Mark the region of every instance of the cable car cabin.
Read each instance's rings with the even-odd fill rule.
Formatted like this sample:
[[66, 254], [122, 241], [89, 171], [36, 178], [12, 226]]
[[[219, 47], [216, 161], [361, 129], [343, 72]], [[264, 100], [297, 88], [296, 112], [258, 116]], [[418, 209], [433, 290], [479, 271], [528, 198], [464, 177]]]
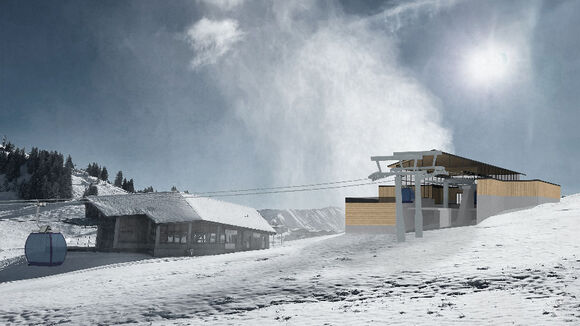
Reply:
[[31, 233], [26, 240], [25, 249], [25, 254], [28, 264], [28, 265], [39, 266], [57, 266], [62, 264], [65, 260], [67, 249], [66, 241], [61, 233], [44, 232], [42, 233]]

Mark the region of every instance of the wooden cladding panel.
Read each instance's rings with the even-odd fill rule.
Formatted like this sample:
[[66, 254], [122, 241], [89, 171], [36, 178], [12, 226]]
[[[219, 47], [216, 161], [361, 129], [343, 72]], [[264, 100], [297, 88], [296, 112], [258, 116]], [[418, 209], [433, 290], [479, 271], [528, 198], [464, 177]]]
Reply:
[[487, 195], [513, 197], [542, 197], [559, 199], [561, 196], [561, 190], [560, 186], [538, 180], [522, 181], [503, 181], [491, 179], [483, 179], [477, 181], [477, 191], [478, 195]]
[[389, 197], [395, 197], [395, 186], [379, 186], [379, 197], [384, 197], [382, 198]]
[[[435, 200], [435, 204], [443, 204], [443, 186], [439, 187], [431, 185], [425, 185], [421, 187], [422, 198], [431, 198]], [[395, 186], [379, 186], [379, 197], [385, 198], [386, 197], [395, 198]], [[449, 203], [455, 203], [457, 194], [462, 192], [461, 188], [451, 187], [449, 189]], [[414, 186], [410, 186], [414, 190]]]
[[396, 225], [396, 208], [395, 203], [345, 203], [345, 225], [387, 225], [392, 226]]

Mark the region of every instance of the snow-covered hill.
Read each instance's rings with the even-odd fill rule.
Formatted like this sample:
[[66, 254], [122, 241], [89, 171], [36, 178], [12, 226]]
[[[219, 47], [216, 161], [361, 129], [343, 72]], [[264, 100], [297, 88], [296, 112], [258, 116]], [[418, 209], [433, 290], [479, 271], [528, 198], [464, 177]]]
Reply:
[[282, 226], [289, 231], [296, 233], [302, 230], [312, 233], [316, 233], [322, 231], [337, 233], [344, 232], [344, 210], [337, 207], [328, 207], [319, 209], [267, 209], [259, 210], [260, 214], [273, 226]]
[[96, 186], [98, 190], [98, 195], [107, 195], [126, 194], [127, 192], [121, 188], [117, 187], [110, 183], [88, 175], [88, 173], [82, 170], [78, 170], [74, 169], [72, 173], [73, 198], [77, 199], [82, 198], [85, 191], [92, 184]]
[[272, 249], [214, 256], [153, 259], [104, 266], [36, 279], [0, 283], [0, 324], [112, 324], [123, 323], [165, 325], [194, 325], [205, 323], [214, 325], [297, 324], [301, 325], [344, 324], [371, 325], [393, 324], [438, 325], [444, 324], [489, 325], [575, 325], [580, 323], [580, 200], [580, 194], [564, 198], [561, 203], [545, 204], [531, 209], [494, 216], [475, 226], [427, 231], [421, 240], [409, 234], [405, 243], [397, 243], [392, 235], [336, 235], [289, 242]]

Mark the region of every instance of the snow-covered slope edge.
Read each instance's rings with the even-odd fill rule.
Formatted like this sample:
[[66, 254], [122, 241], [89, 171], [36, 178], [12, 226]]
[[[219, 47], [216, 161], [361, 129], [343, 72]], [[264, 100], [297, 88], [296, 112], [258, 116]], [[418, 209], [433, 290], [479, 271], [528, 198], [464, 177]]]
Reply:
[[88, 187], [92, 184], [96, 186], [98, 190], [98, 195], [106, 195], [127, 194], [127, 192], [121, 188], [117, 187], [110, 183], [88, 175], [88, 173], [82, 170], [78, 170], [74, 169], [72, 173], [73, 198], [76, 199], [82, 198], [85, 191]]
[[337, 207], [328, 207], [317, 209], [263, 209], [258, 212], [273, 226], [277, 227], [280, 232], [286, 233], [286, 239], [300, 238], [344, 232], [345, 225], [344, 210]]

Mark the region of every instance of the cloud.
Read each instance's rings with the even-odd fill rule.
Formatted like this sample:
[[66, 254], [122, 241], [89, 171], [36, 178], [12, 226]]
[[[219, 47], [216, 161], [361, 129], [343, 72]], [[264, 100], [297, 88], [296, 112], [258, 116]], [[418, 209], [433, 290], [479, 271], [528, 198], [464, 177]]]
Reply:
[[231, 50], [232, 46], [243, 38], [244, 33], [238, 29], [238, 21], [230, 19], [226, 19], [219, 21], [208, 19], [204, 17], [189, 28], [186, 32], [186, 39], [194, 51], [195, 55], [191, 62], [191, 67], [195, 69], [204, 65], [216, 63], [221, 57], [225, 55]]
[[212, 7], [216, 7], [222, 10], [232, 10], [237, 8], [245, 1], [243, 0], [202, 0], [200, 1]]
[[[441, 122], [439, 100], [399, 65], [396, 40], [375, 25], [376, 20], [354, 19], [331, 9], [317, 8], [312, 3], [276, 2], [268, 11], [272, 14], [267, 17], [253, 17], [249, 12], [236, 17], [245, 28], [244, 42], [236, 45], [236, 55], [226, 62], [209, 66], [233, 111], [237, 121], [241, 122], [252, 136], [256, 161], [267, 161], [272, 185], [300, 184], [366, 177], [377, 168], [370, 163], [370, 155], [390, 155], [393, 151], [438, 149], [453, 150], [452, 134]], [[316, 207], [329, 204], [342, 205], [345, 195], [376, 195], [376, 185], [368, 188], [297, 194], [277, 197], [271, 206], [304, 207]], [[256, 27], [256, 19], [262, 19]]]

